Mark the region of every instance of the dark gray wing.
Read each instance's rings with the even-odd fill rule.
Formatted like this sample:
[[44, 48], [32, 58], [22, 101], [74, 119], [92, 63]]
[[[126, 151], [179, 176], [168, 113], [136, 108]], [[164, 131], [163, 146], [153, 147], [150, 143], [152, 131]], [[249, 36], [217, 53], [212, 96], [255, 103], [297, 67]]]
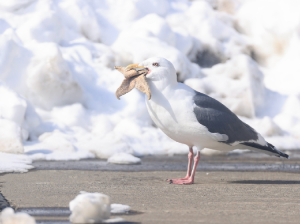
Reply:
[[199, 123], [204, 126], [208, 128], [209, 132], [214, 133], [224, 134], [228, 136], [228, 140], [223, 143], [231, 144], [235, 142], [246, 142], [252, 140], [258, 140], [258, 135], [256, 131], [248, 125], [243, 122], [232, 112], [228, 108], [218, 101], [204, 94], [195, 91], [195, 95], [193, 99], [196, 106], [194, 108], [194, 112]]

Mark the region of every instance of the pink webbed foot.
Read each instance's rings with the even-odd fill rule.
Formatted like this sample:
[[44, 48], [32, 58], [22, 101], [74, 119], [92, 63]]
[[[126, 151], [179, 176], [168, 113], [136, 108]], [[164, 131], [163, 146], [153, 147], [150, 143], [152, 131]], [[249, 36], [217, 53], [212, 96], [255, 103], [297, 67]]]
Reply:
[[190, 177], [191, 178], [183, 179], [185, 178], [179, 179], [172, 179], [170, 180], [170, 184], [175, 184], [184, 185], [193, 184], [194, 182], [194, 180]]
[[197, 166], [200, 159], [200, 153], [198, 150], [197, 154], [194, 159], [194, 164], [192, 172], [191, 170], [192, 154], [192, 148], [190, 148], [189, 161], [187, 174], [185, 178], [177, 179], [170, 179], [166, 180], [169, 181], [171, 185], [172, 184], [182, 184], [186, 185], [188, 184], [192, 184], [194, 183], [194, 179]]

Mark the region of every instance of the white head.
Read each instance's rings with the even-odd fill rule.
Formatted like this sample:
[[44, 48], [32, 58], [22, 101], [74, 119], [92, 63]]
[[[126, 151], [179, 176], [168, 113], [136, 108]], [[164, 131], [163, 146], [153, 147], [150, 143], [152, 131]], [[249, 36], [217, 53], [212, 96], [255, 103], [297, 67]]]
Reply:
[[139, 66], [147, 68], [149, 70], [147, 76], [146, 74], [146, 78], [149, 83], [151, 89], [151, 85], [153, 84], [160, 90], [162, 90], [168, 86], [176, 85], [177, 83], [177, 77], [175, 69], [172, 63], [166, 59], [165, 58], [157, 57], [152, 57], [140, 63]]

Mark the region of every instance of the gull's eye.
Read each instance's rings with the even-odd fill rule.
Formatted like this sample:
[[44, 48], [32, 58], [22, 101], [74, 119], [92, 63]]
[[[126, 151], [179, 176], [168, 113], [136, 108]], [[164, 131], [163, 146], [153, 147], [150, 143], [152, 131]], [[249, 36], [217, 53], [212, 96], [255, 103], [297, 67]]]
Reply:
[[151, 65], [158, 67], [160, 65], [158, 63], [154, 63]]

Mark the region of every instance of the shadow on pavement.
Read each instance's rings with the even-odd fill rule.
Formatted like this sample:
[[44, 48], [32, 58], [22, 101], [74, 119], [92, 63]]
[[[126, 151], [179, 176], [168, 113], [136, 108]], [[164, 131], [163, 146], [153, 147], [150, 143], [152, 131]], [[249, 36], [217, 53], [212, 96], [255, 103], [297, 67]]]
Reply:
[[[73, 224], [68, 221], [54, 220], [53, 220], [40, 220], [35, 222], [38, 224]], [[128, 222], [124, 221], [126, 222], [116, 222], [119, 224], [140, 224], [140, 222]], [[112, 223], [114, 222], [109, 222]]]
[[286, 185], [293, 184], [300, 184], [300, 181], [296, 181], [290, 180], [292, 181], [286, 180], [242, 180], [240, 181], [230, 181], [227, 183], [242, 184], [288, 184]]
[[[39, 224], [69, 224], [71, 223], [67, 220], [55, 220], [56, 218], [67, 217], [71, 214], [71, 213], [68, 207], [45, 207], [47, 208], [39, 207], [33, 207], [31, 208], [19, 208], [18, 207], [17, 212], [24, 212], [28, 214], [37, 218], [36, 223]], [[125, 216], [132, 215], [143, 214], [143, 212], [135, 211], [136, 210], [132, 210], [126, 213], [113, 213], [110, 215], [115, 216]], [[118, 224], [137, 224], [140, 222], [129, 222], [126, 221], [122, 222], [118, 222]], [[54, 220], [44, 220], [46, 216], [46, 218], [54, 217]], [[109, 222], [112, 223], [114, 222]]]

